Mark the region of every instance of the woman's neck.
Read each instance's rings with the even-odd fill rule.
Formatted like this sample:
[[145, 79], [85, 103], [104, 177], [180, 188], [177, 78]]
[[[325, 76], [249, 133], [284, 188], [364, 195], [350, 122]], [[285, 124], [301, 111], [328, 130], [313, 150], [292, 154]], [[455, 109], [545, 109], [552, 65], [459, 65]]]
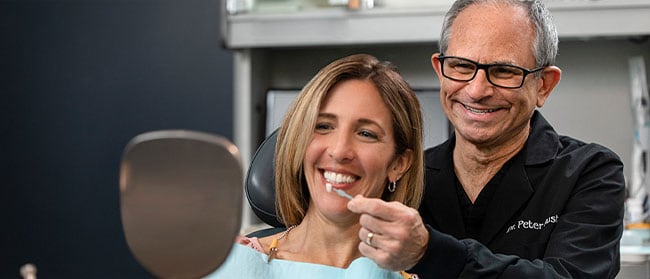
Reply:
[[[318, 218], [310, 218], [308, 214], [303, 221], [278, 241], [278, 247], [277, 258], [301, 262], [306, 262], [333, 266], [343, 268], [347, 268], [352, 261], [361, 256], [358, 247], [360, 241], [358, 237], [358, 232], [360, 228], [358, 222], [352, 225], [344, 226], [340, 226], [330, 223], [324, 222]], [[280, 235], [273, 235], [271, 239], [278, 237]]]

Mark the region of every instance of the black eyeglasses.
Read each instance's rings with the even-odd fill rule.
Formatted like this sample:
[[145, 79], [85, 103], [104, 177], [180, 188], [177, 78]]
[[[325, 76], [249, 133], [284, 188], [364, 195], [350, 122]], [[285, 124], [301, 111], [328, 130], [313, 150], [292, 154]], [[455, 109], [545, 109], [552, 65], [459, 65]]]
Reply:
[[482, 64], [465, 58], [453, 56], [447, 56], [439, 55], [438, 59], [442, 65], [441, 69], [443, 76], [455, 81], [466, 82], [470, 81], [474, 79], [479, 69], [483, 69], [486, 73], [487, 79], [492, 85], [503, 88], [514, 89], [522, 87], [527, 75], [533, 73], [540, 71], [546, 67], [541, 67], [529, 70], [518, 66], [507, 64]]

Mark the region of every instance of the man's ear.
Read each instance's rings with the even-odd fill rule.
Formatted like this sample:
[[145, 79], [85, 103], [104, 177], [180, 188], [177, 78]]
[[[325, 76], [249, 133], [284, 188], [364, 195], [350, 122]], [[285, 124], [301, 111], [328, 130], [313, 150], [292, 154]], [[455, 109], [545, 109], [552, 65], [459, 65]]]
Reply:
[[539, 80], [540, 83], [537, 90], [537, 100], [536, 105], [541, 108], [552, 91], [559, 82], [561, 78], [561, 69], [556, 66], [547, 66], [543, 71]]
[[441, 83], [443, 79], [443, 78], [441, 70], [441, 64], [439, 59], [438, 58], [440, 55], [440, 53], [434, 53], [431, 58], [431, 63]]

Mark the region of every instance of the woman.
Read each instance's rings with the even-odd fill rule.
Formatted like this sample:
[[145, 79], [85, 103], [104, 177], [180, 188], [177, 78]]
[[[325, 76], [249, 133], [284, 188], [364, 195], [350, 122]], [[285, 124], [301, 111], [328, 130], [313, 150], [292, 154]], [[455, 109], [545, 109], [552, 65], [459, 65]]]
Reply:
[[422, 118], [416, 95], [402, 77], [388, 64], [368, 55], [360, 54], [339, 59], [326, 66], [305, 86], [287, 113], [278, 134], [275, 161], [275, 177], [278, 214], [288, 228], [285, 232], [262, 238], [240, 238], [226, 262], [212, 277], [219, 278], [401, 278], [407, 274], [382, 269], [359, 253], [360, 245], [372, 246], [372, 236], [362, 242], [359, 238], [359, 216], [347, 210], [348, 199], [336, 194], [337, 189], [350, 194], [398, 202], [417, 209], [423, 193]]

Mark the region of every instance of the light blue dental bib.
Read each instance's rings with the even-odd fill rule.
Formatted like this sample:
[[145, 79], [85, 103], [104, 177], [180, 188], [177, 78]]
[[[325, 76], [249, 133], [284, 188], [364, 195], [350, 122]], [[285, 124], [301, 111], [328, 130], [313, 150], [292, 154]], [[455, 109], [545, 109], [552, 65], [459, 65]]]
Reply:
[[322, 279], [340, 278], [359, 279], [401, 279], [403, 278], [399, 273], [383, 269], [379, 267], [371, 260], [365, 257], [361, 257], [354, 260], [348, 268], [344, 269], [325, 265], [290, 261], [278, 259], [274, 259], [269, 263], [267, 263], [267, 255], [246, 246], [235, 243], [227, 259], [219, 269], [205, 278], [210, 279], [252, 278], [279, 279], [305, 278]]

